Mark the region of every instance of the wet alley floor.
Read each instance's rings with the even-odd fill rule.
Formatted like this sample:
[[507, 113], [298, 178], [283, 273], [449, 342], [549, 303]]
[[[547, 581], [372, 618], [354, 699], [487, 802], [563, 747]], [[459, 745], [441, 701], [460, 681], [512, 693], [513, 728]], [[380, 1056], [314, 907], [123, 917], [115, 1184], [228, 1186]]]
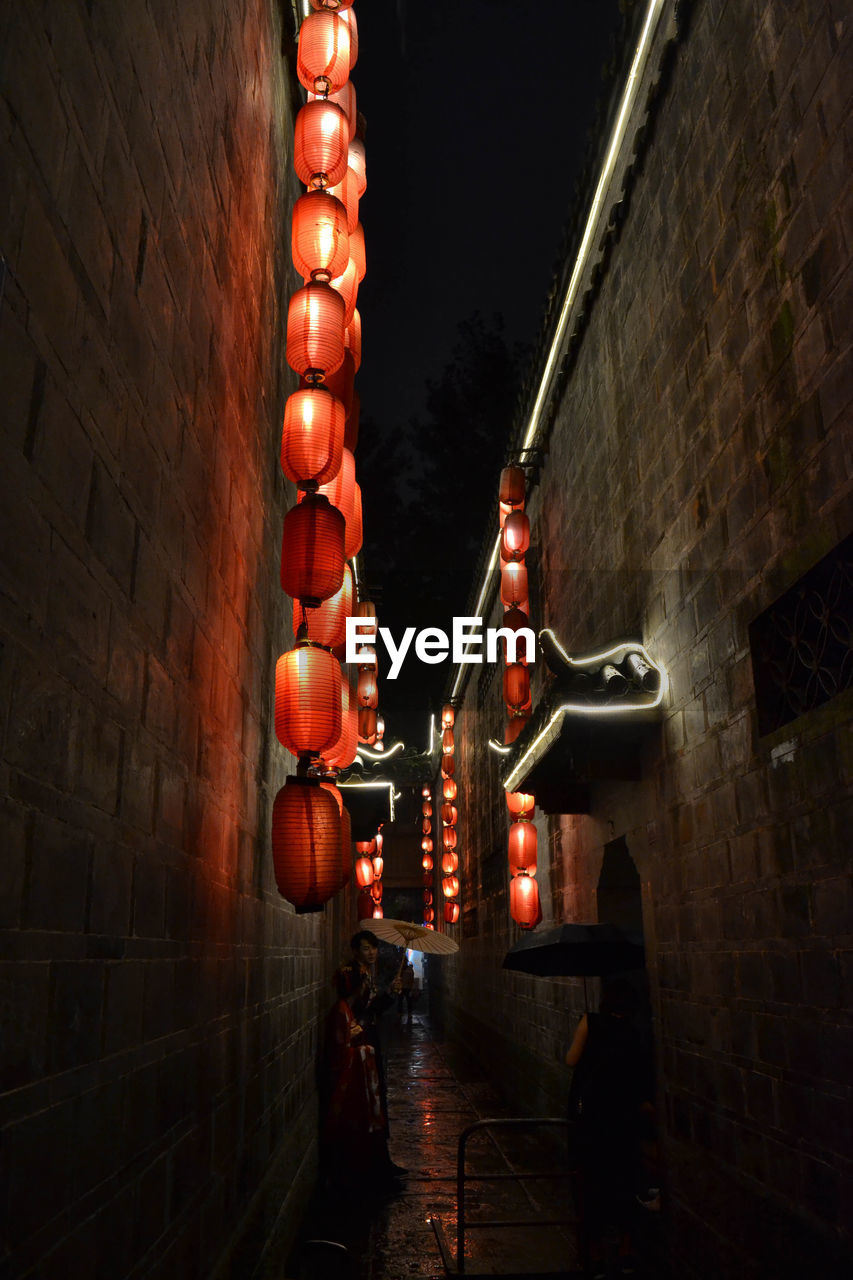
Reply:
[[[384, 1199], [367, 1196], [348, 1202], [318, 1188], [300, 1234], [300, 1243], [285, 1274], [295, 1280], [439, 1280], [456, 1273], [457, 1217], [457, 1142], [462, 1129], [483, 1119], [504, 1119], [517, 1115], [455, 1049], [434, 1036], [426, 1014], [416, 1014], [410, 1023], [387, 1014], [382, 1024], [387, 1072], [391, 1159], [408, 1170], [398, 1194]], [[567, 1175], [566, 1134], [564, 1127], [501, 1126], [477, 1131], [468, 1142], [466, 1171], [497, 1180], [470, 1183], [466, 1189], [465, 1276], [582, 1276], [572, 1185]], [[532, 1220], [566, 1225], [515, 1226], [505, 1229], [467, 1227], [469, 1223]], [[444, 1261], [430, 1218], [439, 1217], [449, 1255]], [[519, 1171], [560, 1174], [519, 1183], [506, 1175]], [[642, 1272], [647, 1278], [660, 1274], [655, 1269]]]

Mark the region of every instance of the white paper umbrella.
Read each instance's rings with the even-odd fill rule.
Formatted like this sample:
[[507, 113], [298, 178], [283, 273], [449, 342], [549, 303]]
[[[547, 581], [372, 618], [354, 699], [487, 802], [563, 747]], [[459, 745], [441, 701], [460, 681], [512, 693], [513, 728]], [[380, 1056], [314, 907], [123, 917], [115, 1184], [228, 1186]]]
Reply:
[[359, 929], [372, 932], [381, 940], [397, 946], [432, 954], [448, 954], [459, 951], [458, 944], [446, 935], [411, 922], [389, 918], [364, 919], [359, 922]]

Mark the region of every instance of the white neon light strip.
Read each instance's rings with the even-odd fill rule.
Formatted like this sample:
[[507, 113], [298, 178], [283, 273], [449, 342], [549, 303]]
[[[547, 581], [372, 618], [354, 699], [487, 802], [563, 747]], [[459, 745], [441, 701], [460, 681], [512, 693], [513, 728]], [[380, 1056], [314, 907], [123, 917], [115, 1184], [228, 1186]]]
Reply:
[[388, 759], [397, 752], [404, 748], [405, 744], [401, 741], [397, 741], [389, 750], [381, 753], [375, 752], [363, 745], [360, 746], [358, 753], [360, 757], [365, 757], [371, 761], [383, 761]]
[[[636, 99], [641, 73], [645, 66], [652, 38], [666, 0], [649, 0], [643, 26], [628, 75], [607, 152], [587, 218], [583, 235], [563, 302], [558, 322], [521, 449], [529, 448], [535, 436], [563, 341], [567, 324], [586, 262], [605, 191], [613, 173], [618, 155], [624, 141], [628, 120]], [[474, 614], [479, 617], [490, 583], [491, 575], [498, 558], [501, 537], [498, 533]], [[456, 696], [462, 682], [465, 666], [460, 663], [450, 697]]]
[[497, 753], [506, 754], [510, 753], [512, 749], [511, 747], [501, 744], [497, 740], [490, 738], [488, 742], [490, 749]]
[[374, 782], [342, 782], [337, 784], [339, 790], [350, 789], [387, 789], [389, 794], [390, 821], [394, 821], [395, 811], [394, 801], [395, 795], [394, 784], [386, 781], [378, 781]]

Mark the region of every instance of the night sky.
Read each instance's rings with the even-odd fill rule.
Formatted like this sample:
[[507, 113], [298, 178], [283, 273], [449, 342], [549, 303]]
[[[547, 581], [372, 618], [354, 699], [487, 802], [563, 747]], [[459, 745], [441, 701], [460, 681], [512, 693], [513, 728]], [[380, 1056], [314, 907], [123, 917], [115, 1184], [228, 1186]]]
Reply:
[[[491, 511], [516, 390], [539, 325], [598, 105], [608, 86], [606, 73], [622, 21], [618, 0], [563, 0], [538, 6], [513, 0], [363, 0], [357, 7], [361, 52], [352, 76], [367, 125], [368, 188], [361, 205], [369, 269], [358, 294], [364, 334], [364, 362], [356, 381], [362, 402], [362, 433], [356, 457], [365, 500], [365, 568], [385, 625], [449, 626], [449, 614], [463, 612], [486, 513]], [[400, 680], [381, 684], [380, 706], [388, 723], [386, 742], [402, 736], [418, 739], [449, 675], [449, 665], [427, 668], [411, 657]], [[448, 480], [461, 436], [480, 437], [462, 482]], [[440, 582], [431, 571], [449, 526], [458, 551]], [[467, 349], [450, 368], [462, 326], [479, 312]], [[470, 371], [470, 383], [456, 404], [455, 393]], [[429, 385], [443, 389], [430, 399]]]

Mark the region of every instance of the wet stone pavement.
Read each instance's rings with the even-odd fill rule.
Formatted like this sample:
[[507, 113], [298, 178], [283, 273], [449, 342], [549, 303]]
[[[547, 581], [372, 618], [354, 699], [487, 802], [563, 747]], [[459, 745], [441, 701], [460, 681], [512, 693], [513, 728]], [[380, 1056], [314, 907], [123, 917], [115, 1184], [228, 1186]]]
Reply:
[[[416, 1013], [411, 1023], [390, 1013], [383, 1019], [383, 1041], [387, 1073], [391, 1159], [409, 1171], [396, 1194], [383, 1198], [366, 1191], [350, 1200], [319, 1187], [300, 1232], [300, 1243], [285, 1274], [295, 1280], [441, 1280], [456, 1273], [457, 1213], [457, 1142], [462, 1129], [482, 1119], [507, 1118], [513, 1114], [495, 1090], [465, 1063], [453, 1046], [435, 1039], [425, 1013]], [[568, 1225], [466, 1230], [464, 1274], [468, 1276], [582, 1276], [572, 1188], [568, 1178], [535, 1179], [520, 1185], [505, 1176], [514, 1170], [562, 1173], [567, 1169], [565, 1129], [558, 1127], [536, 1129], [511, 1127], [481, 1130], [468, 1142], [466, 1172], [501, 1177], [497, 1182], [471, 1182], [466, 1189], [466, 1222], [503, 1220], [571, 1221]], [[450, 1254], [446, 1270], [430, 1218], [439, 1217]]]

